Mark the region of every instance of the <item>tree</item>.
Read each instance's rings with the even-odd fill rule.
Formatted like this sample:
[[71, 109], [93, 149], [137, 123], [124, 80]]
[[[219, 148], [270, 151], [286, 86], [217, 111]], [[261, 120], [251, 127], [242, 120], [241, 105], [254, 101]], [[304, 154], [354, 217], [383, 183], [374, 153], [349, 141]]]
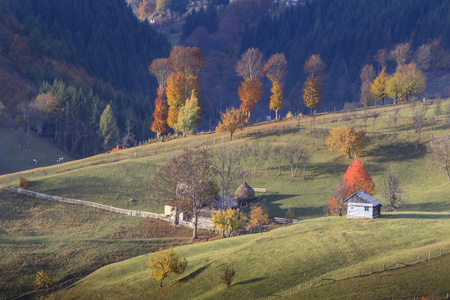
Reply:
[[404, 195], [404, 191], [400, 185], [400, 181], [399, 176], [395, 174], [390, 170], [389, 171], [387, 175], [384, 180], [384, 186], [385, 188], [383, 192], [383, 195], [388, 202], [392, 208], [393, 210], [398, 209], [401, 204], [402, 204]]
[[126, 148], [127, 146], [132, 145], [136, 142], [135, 137], [131, 130], [133, 129], [133, 125], [129, 119], [127, 119], [126, 122], [125, 129], [125, 133], [122, 138], [121, 140], [121, 144], [122, 148]]
[[417, 67], [415, 63], [411, 63], [407, 65], [399, 65], [396, 70], [396, 72], [392, 78], [388, 81], [387, 86], [387, 90], [389, 95], [393, 98], [402, 98], [400, 99], [408, 103], [411, 96], [423, 93], [426, 87], [426, 79], [422, 72]]
[[244, 126], [244, 124], [246, 117], [245, 113], [240, 109], [235, 109], [237, 108], [229, 107], [231, 108], [227, 108], [226, 112], [221, 114], [221, 120], [216, 128], [216, 132], [219, 133], [226, 132], [230, 133], [230, 142], [232, 139], [232, 137], [236, 130], [242, 130]]
[[163, 98], [165, 98], [165, 92], [161, 93], [161, 91], [158, 87], [157, 93], [158, 91], [158, 96], [156, 100], [155, 101], [155, 109], [153, 115], [154, 120], [151, 126], [151, 130], [156, 133], [158, 138], [164, 133], [168, 132], [168, 126], [167, 122], [168, 118], [168, 112], [167, 101]]
[[45, 270], [40, 270], [42, 271], [37, 272], [34, 283], [36, 294], [37, 294], [40, 289], [43, 288], [48, 288], [54, 285], [54, 282], [49, 273], [44, 271]]
[[172, 73], [172, 62], [167, 58], [160, 58], [153, 60], [149, 68], [149, 72], [156, 77], [158, 83], [158, 87], [161, 94], [165, 94], [165, 90], [170, 73]]
[[357, 131], [352, 124], [348, 126], [343, 126], [330, 130], [330, 136], [327, 140], [327, 144], [328, 148], [333, 149], [337, 149], [342, 155], [346, 155], [349, 159], [352, 151], [355, 156], [359, 156], [365, 147], [367, 143], [367, 138], [364, 130]]
[[193, 91], [191, 97], [191, 98], [186, 101], [185, 105], [180, 108], [178, 115], [177, 122], [174, 127], [175, 130], [183, 133], [183, 136], [185, 136], [187, 132], [191, 132], [196, 126], [198, 118], [199, 113], [198, 100]]
[[164, 15], [166, 12], [169, 6], [170, 2], [170, 0], [156, 0], [156, 10], [159, 14]]
[[[216, 162], [215, 167], [215, 172], [220, 179], [220, 184], [222, 195], [222, 201], [224, 201], [225, 194], [227, 193], [231, 186], [232, 182], [236, 179], [241, 175], [240, 164], [240, 154], [235, 147], [230, 144], [226, 143], [222, 143], [219, 147], [215, 149], [214, 153], [214, 157]], [[225, 207], [225, 203], [221, 203], [224, 205], [221, 207]]]
[[419, 47], [416, 51], [415, 56], [415, 61], [418, 68], [424, 71], [428, 70], [430, 68], [431, 58], [431, 47], [430, 45], [426, 45], [424, 44]]
[[273, 158], [278, 165], [279, 167], [278, 177], [279, 176], [281, 175], [281, 165], [283, 158], [283, 153], [284, 151], [282, 146], [280, 145], [276, 145], [273, 148], [272, 154]]
[[375, 185], [370, 175], [365, 168], [363, 163], [357, 159], [355, 159], [353, 164], [348, 167], [346, 172], [343, 177], [343, 179], [348, 187], [348, 193], [347, 197], [361, 190], [370, 195], [373, 196], [375, 192]]
[[219, 280], [227, 285], [227, 287], [228, 289], [231, 285], [232, 280], [235, 274], [235, 270], [227, 267], [224, 272], [220, 277]]
[[334, 197], [330, 197], [328, 205], [329, 211], [334, 215], [343, 216], [345, 208], [342, 202], [356, 192], [362, 190], [366, 193], [370, 195], [374, 195], [375, 186], [369, 173], [365, 169], [363, 163], [356, 159], [352, 165], [348, 167], [346, 172], [336, 187]]
[[119, 131], [111, 106], [108, 104], [101, 115], [100, 119], [99, 128], [99, 134], [103, 139], [103, 146], [104, 150], [109, 150], [115, 147], [119, 141], [120, 136], [119, 135]]
[[396, 62], [398, 67], [399, 66], [405, 64], [411, 55], [411, 49], [410, 51], [411, 43], [405, 42], [407, 43], [402, 43], [395, 46], [393, 50], [390, 53], [390, 58]]
[[309, 74], [309, 76], [314, 77], [319, 76], [323, 72], [326, 67], [325, 63], [322, 60], [319, 55], [311, 55], [309, 59], [305, 62], [304, 69], [305, 73]]
[[167, 100], [169, 107], [167, 123], [168, 123], [169, 127], [174, 128], [175, 124], [177, 124], [178, 120], [178, 116], [179, 108], [185, 104], [186, 100], [186, 78], [183, 73], [179, 72], [169, 74], [167, 81]]
[[172, 273], [179, 274], [183, 272], [187, 267], [187, 259], [180, 260], [179, 256], [173, 248], [172, 246], [170, 249], [154, 253], [152, 257], [151, 256], [147, 266], [150, 270], [150, 276], [155, 278], [159, 283], [161, 288], [163, 285], [163, 281], [168, 275]]
[[377, 76], [371, 85], [371, 95], [373, 99], [382, 101], [382, 105], [384, 105], [384, 102], [388, 95], [388, 93], [386, 89], [386, 83], [389, 81], [390, 77], [386, 72], [384, 67], [378, 76]]
[[50, 119], [60, 114], [62, 110], [61, 109], [60, 104], [56, 96], [52, 92], [48, 92], [43, 94], [39, 94], [30, 104], [30, 108], [32, 115], [36, 117], [37, 121], [37, 128], [38, 134], [42, 134], [42, 127], [45, 121]]
[[372, 98], [371, 89], [372, 81], [373, 81], [375, 77], [375, 73], [372, 65], [366, 65], [362, 68], [360, 76], [361, 81], [360, 94], [360, 99], [361, 105], [362, 103], [364, 107], [367, 107], [371, 105], [373, 100]]
[[322, 92], [320, 82], [320, 77], [318, 77], [308, 76], [308, 77], [303, 90], [303, 98], [305, 106], [306, 106], [312, 110], [321, 106], [322, 104]]
[[450, 183], [450, 139], [448, 134], [436, 140], [431, 144], [428, 147], [429, 159], [432, 164], [441, 168], [445, 170]]
[[266, 140], [260, 150], [261, 157], [263, 158], [266, 164], [265, 173], [266, 171], [266, 176], [268, 176], [268, 167], [269, 159], [271, 155], [272, 145], [269, 141]]
[[216, 176], [214, 162], [211, 150], [207, 148], [194, 147], [183, 149], [181, 153], [167, 160], [157, 172], [152, 180], [153, 194], [159, 198], [165, 197], [171, 201], [171, 205], [175, 207], [175, 215], [182, 211], [191, 216], [193, 228], [193, 239], [197, 239], [197, 229], [198, 221], [197, 216], [200, 209], [208, 204], [211, 198], [216, 195], [217, 189], [214, 181]]
[[283, 85], [287, 70], [287, 62], [285, 57], [283, 53], [278, 53], [271, 56], [265, 66], [264, 71], [269, 79], [272, 83], [270, 103], [269, 105], [270, 109], [275, 110], [276, 115], [276, 119], [278, 119], [278, 111], [284, 106], [283, 97]]
[[247, 226], [250, 231], [254, 228], [258, 228], [260, 233], [262, 232], [262, 225], [265, 223], [269, 223], [269, 216], [266, 210], [260, 205], [253, 205], [250, 212], [248, 225]]
[[237, 209], [228, 208], [227, 210], [220, 210], [213, 214], [211, 220], [213, 224], [218, 230], [222, 231], [222, 236], [225, 236], [225, 232], [229, 237], [234, 234], [237, 230], [245, 228], [246, 220], [247, 222], [247, 217], [244, 212]]
[[247, 124], [250, 121], [251, 113], [255, 105], [259, 102], [261, 98], [263, 93], [262, 88], [262, 82], [258, 80], [254, 81], [250, 78], [241, 82], [241, 85], [238, 90], [239, 97], [241, 101], [241, 105], [240, 107], [242, 111], [246, 114], [246, 120]]
[[239, 76], [244, 78], [238, 91], [241, 102], [241, 108], [247, 115], [247, 122], [249, 122], [254, 105], [259, 102], [262, 96], [262, 84], [260, 80], [264, 72], [264, 62], [263, 55], [257, 48], [250, 48], [244, 53], [242, 55], [240, 59], [237, 63], [235, 69]]
[[144, 19], [151, 15], [155, 12], [156, 8], [156, 3], [150, 0], [143, 0], [139, 5], [139, 13], [140, 19]]
[[429, 107], [425, 105], [421, 105], [421, 106], [413, 111], [412, 121], [413, 121], [415, 129], [415, 131], [418, 135], [416, 143], [416, 149], [420, 143], [421, 134], [423, 127], [427, 121], [426, 116], [427, 111]]

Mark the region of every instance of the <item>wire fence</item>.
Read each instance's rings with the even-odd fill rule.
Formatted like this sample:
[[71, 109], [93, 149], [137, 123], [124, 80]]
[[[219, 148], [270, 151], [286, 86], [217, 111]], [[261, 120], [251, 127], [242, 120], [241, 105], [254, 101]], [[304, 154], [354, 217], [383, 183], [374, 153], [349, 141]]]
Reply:
[[[360, 267], [352, 268], [350, 267], [325, 274], [321, 278], [305, 282], [301, 282], [297, 285], [289, 288], [280, 289], [276, 292], [268, 293], [266, 291], [264, 297], [258, 299], [264, 300], [277, 298], [294, 294], [298, 292], [306, 290], [329, 283], [347, 279], [362, 277], [374, 274], [378, 274], [382, 272], [386, 272], [414, 265], [432, 260], [443, 256], [444, 255], [450, 255], [450, 249], [438, 249], [431, 251], [422, 253], [421, 255], [405, 257], [402, 261], [398, 260], [393, 262], [384, 263], [384, 265], [372, 265], [368, 264]], [[415, 295], [415, 296], [396, 298], [390, 297], [386, 299], [421, 299], [422, 295]], [[442, 298], [432, 298], [435, 299], [450, 299], [450, 291], [438, 294]]]

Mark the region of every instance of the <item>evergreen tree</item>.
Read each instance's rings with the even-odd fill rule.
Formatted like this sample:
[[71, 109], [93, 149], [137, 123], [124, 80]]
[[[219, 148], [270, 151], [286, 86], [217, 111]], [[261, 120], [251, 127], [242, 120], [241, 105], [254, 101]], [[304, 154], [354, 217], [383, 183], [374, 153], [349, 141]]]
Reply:
[[119, 130], [117, 126], [116, 120], [113, 114], [113, 111], [110, 105], [108, 104], [102, 114], [100, 118], [99, 129], [99, 134], [103, 139], [103, 147], [106, 151], [111, 149], [115, 147], [119, 141], [120, 136], [119, 135]]

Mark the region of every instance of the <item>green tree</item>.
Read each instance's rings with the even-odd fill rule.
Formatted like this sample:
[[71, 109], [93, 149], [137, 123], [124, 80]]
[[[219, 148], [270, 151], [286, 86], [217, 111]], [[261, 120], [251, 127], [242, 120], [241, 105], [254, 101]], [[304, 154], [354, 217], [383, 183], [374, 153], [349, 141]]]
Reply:
[[194, 91], [193, 91], [190, 99], [187, 99], [185, 105], [179, 109], [178, 117], [178, 121], [174, 127], [175, 130], [183, 133], [183, 136], [185, 136], [187, 132], [191, 132], [196, 127], [199, 114], [198, 100], [196, 96]]
[[150, 270], [150, 276], [155, 278], [160, 284], [160, 287], [162, 287], [163, 281], [169, 274], [173, 273], [178, 274], [183, 273], [187, 266], [187, 259], [180, 260], [179, 256], [172, 247], [170, 249], [163, 251], [156, 252], [150, 259], [148, 265], [147, 265]]
[[113, 113], [111, 106], [108, 104], [104, 110], [100, 118], [99, 129], [99, 134], [103, 139], [103, 146], [104, 150], [108, 150], [114, 148], [118, 143], [120, 138], [116, 120]]

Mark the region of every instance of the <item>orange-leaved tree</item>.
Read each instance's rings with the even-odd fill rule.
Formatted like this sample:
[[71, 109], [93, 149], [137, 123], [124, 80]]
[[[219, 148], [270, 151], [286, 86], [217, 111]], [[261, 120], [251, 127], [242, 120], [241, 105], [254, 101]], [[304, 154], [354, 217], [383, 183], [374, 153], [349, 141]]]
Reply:
[[262, 230], [262, 225], [265, 223], [269, 223], [269, 216], [266, 210], [260, 205], [252, 205], [249, 217], [249, 223], [248, 221], [247, 228], [251, 230], [250, 231], [254, 228], [259, 228], [260, 233]]
[[168, 119], [168, 125], [173, 129], [178, 121], [178, 114], [179, 108], [185, 104], [186, 99], [186, 78], [182, 72], [178, 72], [176, 73], [172, 73], [168, 76], [167, 83], [166, 93], [169, 106]]
[[303, 91], [303, 99], [306, 106], [312, 110], [321, 106], [322, 102], [322, 93], [320, 81], [320, 76], [322, 73], [326, 66], [324, 62], [321, 59], [319, 55], [312, 55], [305, 63], [304, 70], [308, 75], [307, 81], [305, 83]]
[[156, 100], [155, 101], [155, 110], [153, 114], [154, 120], [151, 126], [151, 130], [156, 133], [158, 138], [164, 133], [168, 132], [168, 123], [167, 125], [168, 111], [167, 102], [165, 99], [165, 93], [160, 94], [162, 93], [158, 87], [157, 93], [158, 91], [158, 96]]
[[366, 147], [367, 142], [367, 138], [364, 130], [358, 130], [352, 125], [344, 126], [338, 127], [330, 131], [330, 136], [327, 140], [327, 145], [329, 149], [337, 149], [342, 155], [346, 155], [349, 159], [352, 151], [355, 156], [359, 156], [364, 148]]
[[343, 201], [350, 196], [356, 192], [361, 191], [361, 190], [370, 195], [374, 195], [375, 191], [375, 184], [372, 179], [370, 175], [365, 168], [363, 163], [357, 159], [355, 159], [353, 164], [348, 167], [347, 170], [339, 184], [337, 185], [334, 197], [330, 197], [328, 206], [329, 210], [333, 215], [337, 215], [342, 216], [344, 212], [344, 208]]
[[287, 62], [284, 53], [278, 53], [271, 56], [265, 66], [264, 71], [269, 79], [272, 83], [270, 103], [269, 105], [270, 109], [275, 110], [276, 115], [276, 119], [278, 119], [278, 111], [284, 106], [283, 97], [283, 85], [287, 70]]
[[235, 68], [236, 72], [244, 79], [239, 88], [238, 93], [241, 100], [241, 109], [247, 114], [247, 122], [250, 122], [251, 112], [257, 102], [259, 102], [262, 96], [262, 83], [259, 79], [263, 76], [264, 70], [264, 62], [263, 55], [258, 48], [250, 48], [244, 53], [242, 55]]
[[240, 109], [239, 109], [232, 107], [231, 108], [227, 108], [226, 112], [221, 114], [221, 120], [216, 128], [216, 132], [218, 133], [229, 132], [230, 134], [230, 140], [232, 140], [232, 137], [235, 131], [244, 127], [244, 124], [246, 117], [245, 113]]

